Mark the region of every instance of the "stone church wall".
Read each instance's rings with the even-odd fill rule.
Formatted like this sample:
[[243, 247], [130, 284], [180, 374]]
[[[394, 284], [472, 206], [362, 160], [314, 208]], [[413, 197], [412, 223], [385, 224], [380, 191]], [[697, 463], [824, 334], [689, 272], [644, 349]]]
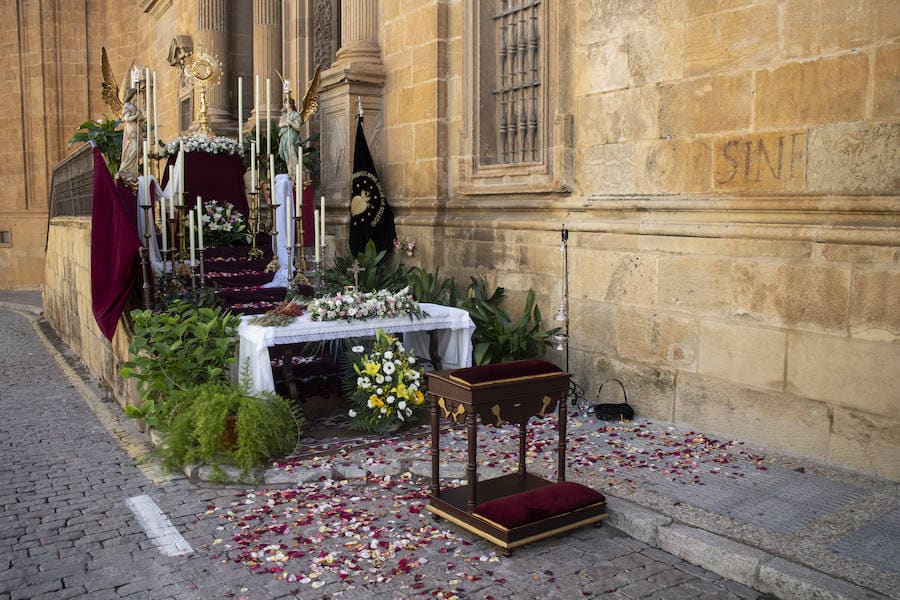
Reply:
[[458, 276], [482, 275], [520, 299], [529, 287], [538, 293], [545, 318], [552, 319], [560, 298], [559, 226], [570, 228], [571, 370], [591, 398], [606, 377], [623, 378], [639, 415], [685, 423], [701, 429], [895, 479], [900, 478], [900, 232], [897, 214], [900, 185], [900, 95], [898, 91], [900, 6], [887, 0], [861, 3], [741, 0], [722, 2], [581, 0], [558, 14], [568, 35], [560, 38], [564, 87], [553, 118], [572, 119], [573, 191], [565, 194], [466, 195], [462, 163], [470, 158], [464, 144], [468, 117], [464, 113], [466, 16], [463, 2], [382, 2], [382, 52], [386, 66], [384, 184], [400, 215], [398, 233], [418, 240], [416, 261]]

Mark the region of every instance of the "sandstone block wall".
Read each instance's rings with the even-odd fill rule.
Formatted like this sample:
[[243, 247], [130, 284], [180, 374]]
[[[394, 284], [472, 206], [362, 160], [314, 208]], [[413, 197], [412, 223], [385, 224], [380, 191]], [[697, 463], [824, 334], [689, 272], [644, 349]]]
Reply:
[[558, 15], [570, 36], [559, 39], [563, 82], [548, 118], [572, 120], [573, 193], [468, 195], [462, 163], [471, 159], [466, 142], [471, 115], [464, 99], [472, 50], [464, 45], [473, 19], [463, 3], [392, 1], [382, 2], [383, 50], [388, 75], [385, 92], [386, 170], [383, 182], [398, 214], [398, 234], [418, 240], [415, 262], [453, 274], [463, 284], [474, 274], [507, 288], [514, 308], [529, 287], [536, 291], [546, 319], [552, 318], [560, 298], [559, 227], [570, 228], [570, 369], [592, 398], [607, 376], [624, 379], [639, 415], [682, 422], [708, 431], [900, 480], [900, 282], [900, 96], [898, 92], [900, 5], [886, 0], [852, 3], [825, 0], [633, 0], [580, 0]]
[[99, 380], [122, 405], [128, 403], [139, 404], [139, 397], [133, 380], [123, 380], [119, 375], [122, 364], [127, 359], [129, 339], [121, 320], [111, 343], [100, 331], [93, 316], [91, 302], [91, 265], [90, 254], [91, 222], [90, 217], [57, 217], [51, 221], [46, 259], [46, 281], [43, 291], [44, 316], [62, 339], [81, 359], [92, 375]]

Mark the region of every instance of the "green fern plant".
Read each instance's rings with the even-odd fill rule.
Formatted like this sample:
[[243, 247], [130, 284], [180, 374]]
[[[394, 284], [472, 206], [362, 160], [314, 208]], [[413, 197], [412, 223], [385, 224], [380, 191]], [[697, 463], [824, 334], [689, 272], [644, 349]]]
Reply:
[[300, 410], [287, 400], [273, 393], [251, 395], [246, 388], [219, 382], [209, 382], [192, 387], [182, 392], [191, 401], [182, 403], [172, 419], [171, 431], [163, 452], [164, 464], [175, 471], [190, 463], [203, 462], [215, 466], [225, 463], [234, 463], [245, 474], [256, 468], [263, 466], [268, 459], [288, 454], [295, 448], [305, 422]]

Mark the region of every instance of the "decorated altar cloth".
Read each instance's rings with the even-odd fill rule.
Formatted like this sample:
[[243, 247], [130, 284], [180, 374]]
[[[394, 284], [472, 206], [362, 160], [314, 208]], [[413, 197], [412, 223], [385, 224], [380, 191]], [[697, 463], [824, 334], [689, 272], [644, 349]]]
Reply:
[[434, 304], [423, 303], [419, 305], [426, 314], [425, 318], [411, 320], [409, 315], [387, 319], [320, 321], [311, 321], [308, 313], [298, 317], [293, 324], [283, 327], [265, 327], [248, 324], [251, 316], [244, 316], [238, 330], [240, 339], [239, 354], [239, 371], [243, 377], [245, 366], [249, 366], [250, 388], [251, 392], [274, 391], [274, 383], [268, 349], [275, 345], [335, 339], [374, 336], [377, 329], [381, 329], [387, 333], [402, 333], [405, 347], [414, 351], [417, 357], [429, 358], [429, 331], [437, 331], [438, 347], [444, 368], [453, 369], [471, 366], [472, 360], [471, 336], [476, 328], [466, 310]]

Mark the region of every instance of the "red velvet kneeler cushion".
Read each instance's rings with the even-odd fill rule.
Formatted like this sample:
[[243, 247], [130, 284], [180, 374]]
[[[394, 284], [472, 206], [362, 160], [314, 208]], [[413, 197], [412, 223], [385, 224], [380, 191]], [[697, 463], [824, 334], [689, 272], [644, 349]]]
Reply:
[[488, 501], [475, 507], [474, 514], [482, 518], [505, 528], [510, 529], [576, 510], [591, 505], [605, 502], [604, 495], [581, 484], [570, 482], [560, 482]]
[[558, 375], [563, 372], [559, 367], [547, 361], [536, 359], [523, 360], [477, 366], [454, 370], [449, 375], [451, 379], [473, 386], [523, 380]]

